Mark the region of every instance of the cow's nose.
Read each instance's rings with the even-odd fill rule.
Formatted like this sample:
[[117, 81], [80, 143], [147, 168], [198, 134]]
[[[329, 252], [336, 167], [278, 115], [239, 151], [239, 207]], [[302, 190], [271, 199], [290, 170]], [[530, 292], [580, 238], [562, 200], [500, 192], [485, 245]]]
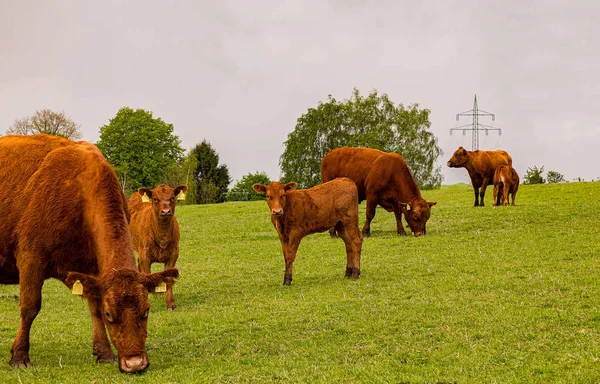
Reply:
[[418, 231], [414, 233], [414, 236], [417, 237], [421, 237], [425, 235], [425, 233], [423, 232]]
[[278, 216], [282, 215], [283, 213], [283, 209], [273, 209], [272, 212], [273, 215]]
[[135, 356], [133, 357], [128, 357], [121, 360], [120, 368], [122, 372], [133, 373], [140, 372], [145, 370], [149, 365], [148, 359], [143, 356]]
[[447, 164], [448, 167], [451, 167], [452, 165], [451, 161], [448, 161]]
[[162, 209], [161, 211], [161, 215], [166, 216], [172, 215], [171, 214], [171, 210], [169, 209]]

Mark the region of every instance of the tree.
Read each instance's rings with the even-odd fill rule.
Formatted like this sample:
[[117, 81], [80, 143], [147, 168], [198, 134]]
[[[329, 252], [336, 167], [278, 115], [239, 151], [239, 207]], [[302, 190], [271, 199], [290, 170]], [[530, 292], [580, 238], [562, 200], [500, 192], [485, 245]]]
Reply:
[[197, 191], [196, 202], [200, 204], [225, 202], [226, 195], [230, 181], [229, 171], [226, 165], [219, 165], [219, 156], [208, 141], [204, 140], [191, 150], [197, 161], [197, 166], [194, 175], [197, 183], [196, 187]]
[[[256, 183], [266, 185], [271, 182], [269, 178], [265, 172], [259, 172], [255, 172], [257, 173], [244, 175], [241, 180], [237, 182], [231, 190], [228, 195], [228, 200], [249, 200], [253, 201], [258, 200], [265, 200], [265, 195], [256, 193], [252, 187]], [[240, 196], [244, 196], [245, 198], [240, 198]]]
[[284, 151], [279, 159], [284, 181], [296, 181], [300, 188], [307, 188], [321, 183], [320, 172], [321, 160], [329, 150], [343, 146], [376, 148], [386, 152], [396, 152], [403, 157], [420, 188], [427, 189], [439, 187], [442, 180], [441, 167], [435, 164], [436, 159], [443, 153], [437, 144], [437, 139], [430, 130], [429, 109], [419, 109], [418, 103], [405, 107], [401, 104], [395, 105], [386, 94], [379, 95], [375, 89], [366, 97], [361, 96], [355, 87], [351, 99], [339, 102], [329, 95], [327, 102], [320, 102], [316, 108], [311, 108], [297, 120], [297, 124], [294, 131], [288, 135]]
[[549, 184], [558, 183], [564, 183], [565, 181], [564, 176], [558, 172], [556, 171], [548, 171], [547, 176], [547, 181]]
[[82, 137], [80, 126], [73, 121], [62, 112], [55, 112], [49, 109], [43, 109], [35, 112], [33, 116], [16, 119], [13, 124], [6, 132], [8, 134], [19, 134], [23, 135], [32, 134], [47, 134], [64, 137], [70, 139], [77, 140]]
[[186, 194], [186, 203], [196, 203], [197, 199], [197, 183], [194, 176], [197, 166], [197, 160], [194, 154], [190, 150], [186, 155], [167, 169], [163, 177], [164, 183], [174, 187], [183, 184], [188, 185], [188, 190]]
[[128, 107], [124, 107], [119, 110], [114, 118], [110, 120], [109, 124], [100, 127], [100, 139], [97, 145], [109, 162], [115, 169], [125, 191], [134, 191], [141, 187], [152, 188], [164, 181], [165, 171], [179, 161], [184, 151], [180, 146], [180, 140], [173, 132], [173, 125], [165, 122], [159, 118], [153, 118], [152, 112], [141, 109], [134, 110]]
[[544, 166], [538, 169], [537, 166], [533, 166], [533, 168], [528, 168], [523, 183], [526, 184], [544, 184], [545, 182], [544, 178], [542, 176]]

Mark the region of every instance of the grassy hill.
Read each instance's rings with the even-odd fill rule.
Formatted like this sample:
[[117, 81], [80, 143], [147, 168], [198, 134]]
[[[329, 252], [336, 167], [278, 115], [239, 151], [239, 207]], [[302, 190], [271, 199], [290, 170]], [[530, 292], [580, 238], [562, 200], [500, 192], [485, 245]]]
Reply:
[[[466, 183], [423, 193], [427, 200], [437, 201], [424, 238], [396, 236], [394, 215], [379, 209], [371, 227], [373, 236], [363, 242], [361, 277], [355, 281], [344, 278], [345, 256], [343, 242], [324, 233], [309, 236], [300, 244], [291, 288], [282, 286], [284, 263], [279, 241], [270, 221], [266, 202], [256, 202], [177, 207], [177, 214], [182, 230], [181, 253], [178, 266], [182, 275], [174, 289], [178, 308], [169, 314], [162, 295], [153, 295], [147, 346], [151, 365], [145, 374], [130, 376], [118, 373], [117, 366], [96, 366], [91, 353], [91, 324], [86, 304], [57, 281], [46, 281], [42, 310], [32, 327], [31, 347], [32, 369], [13, 369], [8, 366], [11, 345], [18, 326], [18, 286], [0, 286], [0, 382], [25, 383], [71, 382], [76, 383], [299, 382], [303, 383], [440, 382], [475, 383], [540, 382], [600, 382], [600, 228], [600, 182], [520, 186], [515, 207], [491, 207], [492, 188], [487, 188], [486, 207], [473, 207], [473, 191]], [[365, 203], [360, 206], [362, 226]]]

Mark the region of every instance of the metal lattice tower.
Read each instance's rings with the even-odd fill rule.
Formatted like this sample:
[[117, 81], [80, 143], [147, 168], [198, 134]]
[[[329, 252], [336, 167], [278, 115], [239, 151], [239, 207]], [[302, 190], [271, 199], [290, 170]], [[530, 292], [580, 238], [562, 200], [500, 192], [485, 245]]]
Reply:
[[479, 131], [485, 131], [485, 135], [489, 135], [489, 131], [498, 131], [499, 135], [502, 136], [502, 130], [499, 128], [495, 128], [489, 125], [479, 123], [479, 116], [491, 116], [493, 121], [495, 121], [495, 114], [478, 109], [477, 97], [475, 94], [473, 109], [456, 115], [456, 121], [458, 122], [460, 116], [472, 116], [472, 124], [467, 124], [450, 129], [450, 135], [452, 135], [453, 131], [462, 131], [464, 136], [467, 131], [472, 131], [472, 150], [474, 151], [479, 149]]

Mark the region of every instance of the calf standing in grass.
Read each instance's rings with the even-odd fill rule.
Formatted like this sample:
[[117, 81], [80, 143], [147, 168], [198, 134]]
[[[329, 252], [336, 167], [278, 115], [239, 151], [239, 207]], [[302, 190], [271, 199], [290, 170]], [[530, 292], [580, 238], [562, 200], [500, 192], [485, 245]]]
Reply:
[[509, 205], [508, 198], [510, 193], [512, 199], [512, 205], [515, 206], [515, 197], [518, 190], [520, 180], [516, 171], [513, 167], [506, 165], [502, 165], [497, 168], [494, 174], [493, 182], [494, 186], [493, 197], [493, 206], [500, 205]]
[[[164, 263], [166, 269], [174, 267], [179, 254], [179, 243], [180, 235], [178, 223], [174, 215], [177, 196], [181, 193], [185, 194], [188, 188], [185, 184], [174, 188], [161, 184], [152, 190], [145, 188], [141, 188], [130, 197], [127, 203], [131, 215], [130, 226], [134, 248], [138, 254], [138, 269], [144, 273], [150, 273], [152, 262]], [[172, 282], [166, 282], [166, 302], [168, 309], [172, 311], [176, 306], [172, 291]], [[144, 202], [147, 196], [149, 202]]]
[[349, 277], [358, 278], [360, 274], [360, 259], [362, 243], [362, 237], [358, 225], [358, 192], [355, 184], [347, 178], [339, 178], [306, 190], [294, 190], [298, 185], [294, 182], [283, 184], [274, 181], [268, 185], [254, 184], [253, 189], [258, 193], [266, 195], [266, 200], [271, 212], [271, 221], [277, 232], [282, 245], [286, 267], [283, 285], [290, 285], [292, 280], [292, 268], [301, 239], [309, 234], [327, 231], [334, 226], [345, 244], [347, 256], [347, 265], [345, 275]]

